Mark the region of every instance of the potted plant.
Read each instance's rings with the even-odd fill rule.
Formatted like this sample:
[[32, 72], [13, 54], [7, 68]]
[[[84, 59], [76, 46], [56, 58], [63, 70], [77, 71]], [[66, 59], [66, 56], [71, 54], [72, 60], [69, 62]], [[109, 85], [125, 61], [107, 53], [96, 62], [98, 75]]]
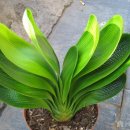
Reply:
[[4, 25], [0, 23], [0, 100], [12, 106], [23, 108], [25, 109], [24, 114], [31, 130], [39, 130], [62, 129], [67, 127], [73, 130], [78, 129], [92, 129], [97, 119], [98, 111], [97, 105], [93, 105], [112, 97], [121, 91], [125, 87], [126, 77], [125, 72], [130, 65], [130, 34], [123, 34], [123, 20], [120, 15], [116, 15], [111, 18], [102, 29], [100, 29], [95, 15], [90, 16], [86, 27], [79, 41], [69, 49], [65, 57], [61, 73], [58, 60], [54, 51], [48, 41], [35, 23], [32, 13], [30, 9], [26, 9], [23, 16], [23, 24], [26, 31], [31, 40], [31, 44], [18, 36]]

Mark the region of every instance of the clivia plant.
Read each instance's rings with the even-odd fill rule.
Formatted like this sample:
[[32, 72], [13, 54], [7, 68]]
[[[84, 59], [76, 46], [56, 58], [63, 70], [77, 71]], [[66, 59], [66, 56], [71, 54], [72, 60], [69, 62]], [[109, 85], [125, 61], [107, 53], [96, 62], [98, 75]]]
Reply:
[[31, 44], [18, 36], [4, 25], [0, 23], [0, 100], [8, 104], [16, 107], [28, 109], [29, 108], [43, 108], [49, 111], [54, 119], [57, 121], [62, 122], [71, 120], [77, 112], [83, 108], [103, 101], [114, 96], [118, 93], [125, 87], [126, 77], [125, 72], [130, 65], [130, 34], [123, 34], [123, 18], [119, 15], [115, 15], [108, 21], [104, 27], [100, 29], [95, 15], [90, 16], [86, 27], [81, 37], [76, 44], [71, 47], [68, 51], [63, 62], [62, 71], [60, 71], [59, 62], [55, 53], [53, 49], [44, 35], [40, 30], [34, 20], [32, 13], [30, 9], [26, 9], [23, 16], [23, 24], [26, 31], [31, 41]]

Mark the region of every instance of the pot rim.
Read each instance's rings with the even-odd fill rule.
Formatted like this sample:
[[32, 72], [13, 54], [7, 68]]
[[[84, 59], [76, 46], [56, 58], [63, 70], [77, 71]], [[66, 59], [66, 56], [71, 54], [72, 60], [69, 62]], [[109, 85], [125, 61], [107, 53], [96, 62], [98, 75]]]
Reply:
[[[94, 104], [96, 108], [97, 114], [97, 118], [95, 123], [94, 126], [92, 126], [91, 130], [94, 130], [95, 127], [99, 117], [99, 108], [97, 104]], [[26, 114], [27, 110], [25, 108], [23, 111], [23, 116], [27, 126], [29, 129], [30, 130], [32, 130], [27, 122], [26, 117], [27, 117]]]

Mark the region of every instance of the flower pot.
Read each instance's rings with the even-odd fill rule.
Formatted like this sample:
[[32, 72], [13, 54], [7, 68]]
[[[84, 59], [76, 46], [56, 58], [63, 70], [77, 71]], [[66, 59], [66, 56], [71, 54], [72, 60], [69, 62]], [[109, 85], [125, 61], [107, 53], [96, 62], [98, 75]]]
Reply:
[[[53, 120], [51, 116], [51, 120], [48, 118], [47, 120], [44, 116], [43, 119], [40, 119], [40, 123], [43, 123], [42, 130], [75, 130], [76, 125], [77, 126], [77, 130], [83, 129], [82, 130], [86, 129], [93, 130], [94, 130], [94, 127], [96, 123], [98, 116], [98, 106], [96, 105], [92, 105], [92, 106], [85, 108], [84, 108], [80, 111], [75, 114], [74, 118], [70, 121], [62, 123], [58, 122], [57, 122]], [[35, 126], [37, 125], [35, 121], [35, 120], [39, 120], [39, 118], [36, 118], [42, 113], [40, 112], [39, 113], [35, 111], [40, 111], [44, 110], [43, 111], [42, 115], [48, 115], [46, 114], [50, 115], [50, 114], [49, 112], [43, 109], [33, 109], [28, 110], [28, 109], [26, 110], [25, 108], [24, 113], [24, 117], [26, 121], [27, 125], [29, 129], [30, 130], [35, 130], [37, 128], [37, 130], [38, 130], [39, 125], [38, 127]], [[45, 124], [47, 124], [45, 123], [46, 121], [49, 125], [49, 129]], [[87, 125], [88, 121], [89, 121], [89, 123], [87, 127], [84, 126]], [[30, 127], [30, 122], [32, 122], [32, 124]], [[53, 121], [54, 124], [51, 123], [53, 122], [50, 122]], [[33, 123], [35, 124], [33, 127]], [[92, 125], [90, 128], [90, 124]], [[39, 130], [41, 129], [41, 128], [40, 126]], [[88, 116], [88, 120], [87, 118]], [[85, 123], [87, 124], [83, 124]], [[78, 123], [78, 127], [77, 125]], [[85, 121], [86, 119], [86, 122]], [[77, 124], [74, 124], [75, 123]]]

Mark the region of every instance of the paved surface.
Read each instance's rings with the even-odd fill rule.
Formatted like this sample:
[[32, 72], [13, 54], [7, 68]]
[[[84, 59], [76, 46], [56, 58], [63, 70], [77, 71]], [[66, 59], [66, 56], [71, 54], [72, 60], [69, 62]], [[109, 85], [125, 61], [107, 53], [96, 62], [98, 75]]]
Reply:
[[[107, 1], [103, 0], [84, 0], [85, 6], [84, 6], [77, 0], [53, 0], [49, 1], [45, 0], [18, 0], [20, 1], [15, 0], [9, 1], [11, 0], [0, 0], [0, 6], [1, 12], [0, 17], [0, 21], [6, 24], [20, 35], [28, 40], [24, 30], [23, 31], [21, 20], [23, 11], [26, 7], [30, 7], [33, 10], [35, 18], [43, 32], [48, 36], [58, 56], [61, 63], [66, 52], [71, 45], [75, 44], [82, 32], [89, 16], [92, 13], [96, 14], [101, 25], [105, 23], [112, 15], [117, 14], [121, 14], [125, 21], [125, 32], [130, 32], [130, 0], [117, 0], [115, 1], [111, 0]], [[95, 130], [130, 130], [130, 80], [127, 80], [126, 89], [122, 92], [116, 96], [111, 99], [99, 104], [99, 117], [96, 126]], [[17, 109], [0, 103], [0, 130], [27, 130], [26, 125], [23, 119], [22, 114], [22, 109]], [[130, 68], [127, 73], [127, 79], [130, 79]]]

